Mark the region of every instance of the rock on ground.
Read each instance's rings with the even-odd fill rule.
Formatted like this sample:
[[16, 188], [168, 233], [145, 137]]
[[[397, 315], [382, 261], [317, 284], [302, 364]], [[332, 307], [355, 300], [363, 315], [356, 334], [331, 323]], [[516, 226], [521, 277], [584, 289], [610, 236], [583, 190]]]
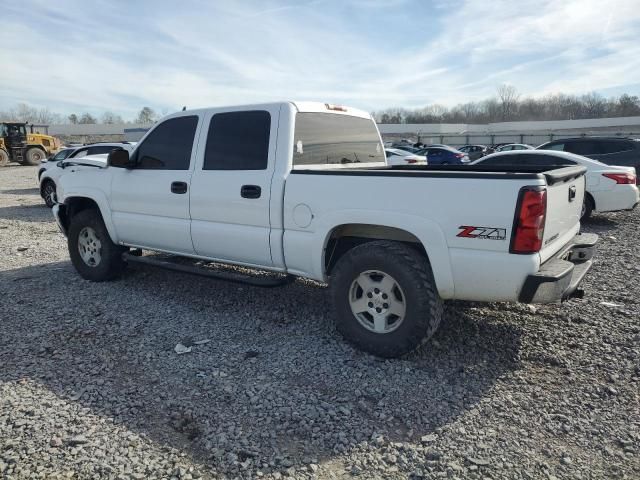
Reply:
[[[382, 361], [353, 349], [336, 334], [331, 324], [331, 309], [326, 287], [302, 280], [281, 289], [265, 290], [150, 269], [130, 268], [120, 281], [96, 284], [81, 280], [69, 263], [66, 243], [36, 191], [36, 168], [11, 165], [0, 170], [0, 477], [6, 478], [378, 478], [521, 478], [525, 479], [640, 478], [640, 281], [640, 212], [595, 215], [582, 229], [602, 235], [596, 263], [585, 282], [586, 298], [557, 305], [529, 307], [524, 305], [449, 303], [441, 329], [423, 350], [403, 360]], [[178, 356], [173, 348], [187, 339], [192, 352]]]

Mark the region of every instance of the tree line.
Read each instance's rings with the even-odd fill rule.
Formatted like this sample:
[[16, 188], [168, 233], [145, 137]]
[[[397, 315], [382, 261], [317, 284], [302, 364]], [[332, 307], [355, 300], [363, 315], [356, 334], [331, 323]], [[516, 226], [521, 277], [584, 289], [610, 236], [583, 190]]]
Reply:
[[403, 123], [460, 123], [481, 124], [494, 122], [517, 121], [564, 120], [636, 116], [640, 116], [640, 98], [626, 93], [616, 97], [606, 98], [594, 92], [581, 95], [551, 94], [538, 98], [521, 96], [513, 85], [500, 85], [493, 97], [477, 102], [468, 102], [449, 107], [433, 104], [417, 109], [393, 108], [372, 112], [377, 122], [394, 124]]
[[161, 117], [150, 107], [143, 107], [135, 118], [129, 121], [124, 120], [121, 116], [110, 111], [106, 111], [101, 115], [97, 117], [87, 112], [77, 114], [73, 113], [67, 116], [51, 111], [47, 108], [39, 108], [33, 107], [25, 103], [21, 103], [8, 110], [4, 111], [0, 111], [0, 121], [11, 121], [50, 125], [55, 124], [125, 124], [129, 123], [142, 124], [152, 124]]

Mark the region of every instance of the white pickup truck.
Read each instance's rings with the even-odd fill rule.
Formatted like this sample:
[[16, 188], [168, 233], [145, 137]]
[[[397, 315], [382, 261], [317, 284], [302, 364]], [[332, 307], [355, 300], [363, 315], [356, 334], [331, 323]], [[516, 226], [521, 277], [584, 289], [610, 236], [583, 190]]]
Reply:
[[[103, 168], [79, 169], [60, 178], [57, 202], [53, 210], [61, 230], [67, 235], [71, 261], [83, 279], [98, 281], [116, 279], [128, 262], [138, 262], [209, 276], [225, 276], [185, 259], [233, 264], [272, 272], [282, 278], [246, 277], [245, 281], [270, 287], [297, 276], [329, 283], [336, 314], [336, 326], [345, 338], [367, 352], [390, 358], [412, 351], [432, 335], [442, 318], [442, 300], [502, 301], [536, 303], [554, 302], [583, 294], [577, 286], [591, 266], [597, 235], [579, 235], [579, 219], [585, 188], [584, 167], [518, 169], [475, 166], [387, 166], [380, 134], [368, 112], [324, 103], [284, 102], [278, 103], [184, 111], [163, 118], [146, 135], [133, 152], [114, 150]], [[143, 249], [166, 255], [141, 255]], [[237, 274], [228, 274], [230, 280], [240, 280]]]

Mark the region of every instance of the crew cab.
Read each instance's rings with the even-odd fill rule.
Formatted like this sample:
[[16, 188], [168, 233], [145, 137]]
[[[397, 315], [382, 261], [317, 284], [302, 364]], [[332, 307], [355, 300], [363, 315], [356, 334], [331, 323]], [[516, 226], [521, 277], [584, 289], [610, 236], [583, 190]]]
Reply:
[[[244, 278], [249, 283], [275, 286], [297, 276], [329, 283], [338, 331], [359, 348], [382, 357], [396, 357], [414, 350], [433, 334], [441, 321], [443, 300], [497, 301], [543, 303], [558, 301], [582, 294], [578, 285], [591, 266], [597, 235], [579, 234], [579, 218], [585, 190], [584, 167], [530, 168], [469, 166], [387, 165], [383, 144], [373, 119], [367, 112], [336, 105], [307, 102], [284, 102], [178, 112], [161, 119], [143, 138], [131, 154], [125, 150], [112, 151], [104, 168], [79, 169], [60, 178], [54, 216], [67, 239], [71, 262], [82, 277], [95, 282], [116, 279], [128, 263], [140, 263], [209, 276], [224, 275], [202, 267], [202, 260], [263, 270], [273, 273], [272, 281], [261, 276]], [[238, 273], [229, 278], [238, 282]]]

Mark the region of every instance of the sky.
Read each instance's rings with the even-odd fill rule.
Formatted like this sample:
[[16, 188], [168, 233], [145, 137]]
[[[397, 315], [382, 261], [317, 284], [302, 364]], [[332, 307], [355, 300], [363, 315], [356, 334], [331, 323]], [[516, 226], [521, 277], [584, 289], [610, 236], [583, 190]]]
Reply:
[[144, 105], [166, 114], [180, 109], [282, 100], [311, 100], [344, 104], [372, 111], [396, 106], [414, 108], [436, 103], [448, 106], [491, 97], [501, 83], [513, 84], [522, 95], [538, 96], [559, 92], [579, 94], [594, 91], [609, 96], [625, 93], [640, 95], [640, 10], [638, 0], [295, 0], [202, 0], [129, 0], [24, 0], [17, 2], [3, 2], [0, 57], [0, 111], [22, 102], [64, 114], [88, 112], [97, 115], [107, 110], [131, 119]]

